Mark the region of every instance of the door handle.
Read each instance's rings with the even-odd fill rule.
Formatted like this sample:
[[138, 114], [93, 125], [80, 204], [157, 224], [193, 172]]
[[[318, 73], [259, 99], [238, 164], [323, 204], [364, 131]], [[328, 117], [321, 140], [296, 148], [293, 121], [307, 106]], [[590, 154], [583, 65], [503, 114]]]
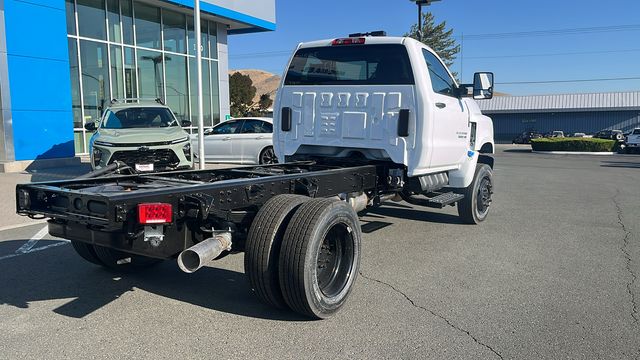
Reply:
[[260, 136], [256, 137], [256, 139], [262, 139], [265, 137], [263, 136]]
[[225, 137], [221, 140], [226, 141], [231, 140], [231, 137]]
[[436, 106], [437, 107], [441, 109], [445, 108], [446, 106], [446, 104], [444, 103], [439, 102], [435, 104]]

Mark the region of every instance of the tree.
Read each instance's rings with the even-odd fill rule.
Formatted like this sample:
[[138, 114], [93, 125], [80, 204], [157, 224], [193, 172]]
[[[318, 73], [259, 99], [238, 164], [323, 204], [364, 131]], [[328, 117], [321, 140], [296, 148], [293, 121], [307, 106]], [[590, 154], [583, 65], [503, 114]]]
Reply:
[[258, 103], [258, 107], [261, 112], [265, 112], [273, 103], [273, 101], [268, 94], [262, 94], [259, 99]]
[[239, 117], [246, 116], [250, 111], [253, 104], [253, 97], [255, 96], [256, 90], [251, 79], [248, 75], [244, 75], [239, 72], [235, 72], [234, 74], [230, 75], [229, 79], [230, 99], [231, 115], [234, 117]]
[[[451, 67], [457, 55], [460, 51], [460, 47], [453, 38], [453, 29], [446, 30], [446, 20], [436, 25], [434, 17], [432, 13], [428, 12], [423, 14], [422, 29], [422, 42], [434, 50], [441, 58], [447, 67]], [[417, 33], [418, 27], [415, 23], [411, 28], [409, 33], [404, 35], [416, 39], [418, 39]]]

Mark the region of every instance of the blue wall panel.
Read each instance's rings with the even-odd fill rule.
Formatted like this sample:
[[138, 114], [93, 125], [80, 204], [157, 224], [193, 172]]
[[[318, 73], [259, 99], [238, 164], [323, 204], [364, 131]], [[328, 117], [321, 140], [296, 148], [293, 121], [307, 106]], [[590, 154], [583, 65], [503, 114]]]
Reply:
[[640, 127], [640, 111], [592, 111], [590, 112], [569, 112], [547, 113], [526, 113], [504, 114], [486, 114], [493, 119], [495, 137], [496, 141], [503, 142], [509, 142], [516, 136], [524, 131], [531, 129], [544, 133], [556, 130], [561, 130], [567, 133], [581, 132], [592, 134], [603, 129], [615, 129], [624, 131], [628, 131], [636, 127]]
[[7, 50], [13, 124], [15, 154], [16, 160], [70, 157], [74, 157], [73, 134], [73, 123], [71, 109], [71, 95], [65, 8], [64, 0], [5, 0]]

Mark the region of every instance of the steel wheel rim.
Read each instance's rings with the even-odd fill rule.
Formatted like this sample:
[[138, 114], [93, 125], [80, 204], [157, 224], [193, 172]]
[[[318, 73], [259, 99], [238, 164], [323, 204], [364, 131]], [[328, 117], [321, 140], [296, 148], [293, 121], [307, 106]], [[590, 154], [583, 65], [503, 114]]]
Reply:
[[352, 265], [354, 262], [354, 240], [352, 235], [345, 224], [337, 224], [332, 226], [325, 236], [318, 250], [318, 254], [316, 264], [316, 275], [319, 288], [324, 295], [331, 298], [340, 294], [347, 285], [352, 275]]
[[273, 148], [266, 148], [262, 153], [261, 160], [263, 164], [271, 164], [276, 163], [276, 159], [275, 154]]
[[492, 201], [492, 187], [491, 182], [489, 178], [485, 176], [482, 179], [478, 188], [476, 203], [477, 209], [480, 216], [484, 216], [487, 213]]

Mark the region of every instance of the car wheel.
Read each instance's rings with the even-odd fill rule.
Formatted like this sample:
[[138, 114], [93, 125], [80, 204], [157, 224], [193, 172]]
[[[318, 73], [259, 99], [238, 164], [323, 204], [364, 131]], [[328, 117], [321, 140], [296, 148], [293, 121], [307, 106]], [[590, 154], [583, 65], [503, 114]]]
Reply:
[[278, 161], [273, 148], [274, 147], [270, 146], [262, 150], [259, 156], [259, 163], [262, 164], [273, 164], [278, 163]]

